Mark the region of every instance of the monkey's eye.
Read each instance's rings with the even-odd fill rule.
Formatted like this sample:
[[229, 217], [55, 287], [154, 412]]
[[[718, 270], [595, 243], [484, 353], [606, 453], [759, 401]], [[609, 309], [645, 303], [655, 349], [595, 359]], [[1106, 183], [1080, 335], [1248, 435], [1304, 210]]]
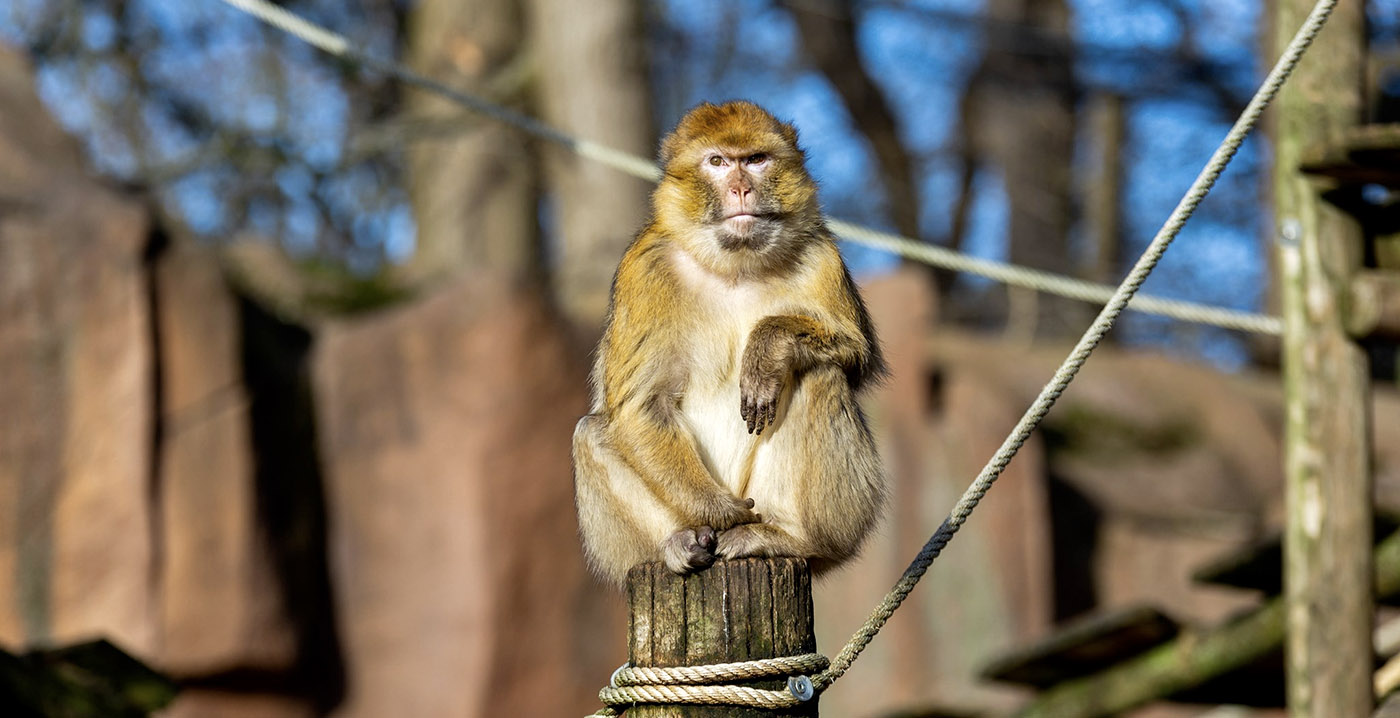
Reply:
[[755, 165], [764, 163], [768, 159], [768, 155], [764, 153], [755, 153], [747, 158], [747, 163], [751, 165]]
[[721, 157], [717, 155], [713, 155], [709, 157], [709, 163], [713, 166], [720, 166], [723, 161]]

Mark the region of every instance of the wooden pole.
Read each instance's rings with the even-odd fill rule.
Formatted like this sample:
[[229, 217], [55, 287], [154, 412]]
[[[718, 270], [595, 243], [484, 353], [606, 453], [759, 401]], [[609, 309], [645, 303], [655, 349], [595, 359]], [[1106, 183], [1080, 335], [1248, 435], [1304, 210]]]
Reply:
[[[629, 657], [633, 666], [675, 667], [799, 655], [815, 651], [810, 574], [805, 560], [789, 558], [723, 560], [706, 570], [685, 576], [674, 575], [659, 563], [635, 567], [627, 576], [630, 611]], [[627, 709], [627, 718], [766, 718], [777, 714], [773, 711], [727, 706], [680, 706], [638, 705]], [[818, 716], [815, 698], [809, 705], [781, 714], [785, 716]], [[787, 684], [780, 679], [744, 684], [759, 688], [782, 689]]]
[[[1285, 451], [1287, 522], [1285, 537], [1285, 580], [1289, 714], [1295, 718], [1370, 715], [1373, 706], [1371, 637], [1373, 604], [1369, 589], [1372, 519], [1369, 455], [1368, 366], [1363, 350], [1346, 334], [1345, 309], [1351, 278], [1361, 262], [1363, 235], [1356, 220], [1320, 198], [1321, 189], [1298, 170], [1306, 149], [1335, 140], [1361, 120], [1365, 39], [1363, 2], [1342, 2], [1276, 101], [1274, 188], [1282, 307], [1285, 324], [1283, 359], [1286, 410]], [[1315, 0], [1278, 0], [1274, 9], [1273, 44], [1277, 56], [1312, 8]]]

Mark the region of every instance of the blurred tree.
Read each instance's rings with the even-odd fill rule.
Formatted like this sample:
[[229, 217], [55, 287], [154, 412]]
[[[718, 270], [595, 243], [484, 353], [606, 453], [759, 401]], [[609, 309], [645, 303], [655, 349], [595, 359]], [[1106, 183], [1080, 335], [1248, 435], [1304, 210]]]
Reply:
[[919, 237], [921, 204], [916, 182], [914, 163], [900, 134], [896, 118], [886, 95], [866, 68], [857, 45], [858, 22], [849, 3], [818, 0], [786, 0], [785, 5], [791, 9], [806, 53], [836, 91], [857, 128], [871, 144], [878, 164], [885, 191], [888, 215], [899, 232], [910, 237]]
[[1123, 252], [1122, 187], [1124, 179], [1123, 151], [1126, 140], [1126, 119], [1123, 97], [1114, 93], [1098, 93], [1090, 99], [1086, 112], [1093, 145], [1094, 157], [1084, 194], [1088, 250], [1082, 276], [1101, 283], [1116, 283], [1122, 278], [1121, 259]]
[[[1075, 215], [1073, 185], [1075, 122], [1079, 88], [1074, 72], [1073, 44], [1055, 40], [1068, 34], [1069, 8], [1065, 0], [989, 0], [988, 16], [1035, 34], [1037, 52], [1033, 55], [997, 51], [1006, 43], [993, 37], [979, 67], [972, 74], [965, 96], [964, 123], [974, 156], [998, 173], [1008, 198], [1008, 261], [1063, 274], [1075, 274], [1069, 231]], [[1025, 335], [1053, 337], [1079, 331], [1090, 311], [1083, 303], [1012, 289], [1008, 330]], [[993, 36], [1009, 26], [995, 23], [987, 29]]]
[[[566, 0], [533, 0], [528, 4], [532, 42], [537, 56], [535, 92], [541, 119], [573, 135], [642, 156], [652, 156], [656, 143], [652, 120], [641, 3], [631, 0], [600, 0], [589, 4], [588, 12], [579, 13], [577, 3]], [[548, 262], [556, 297], [567, 317], [588, 335], [596, 331], [607, 308], [612, 275], [621, 255], [648, 212], [649, 185], [557, 146], [542, 146], [547, 191], [545, 214], [554, 239]]]
[[[529, 143], [513, 129], [484, 118], [464, 117], [459, 106], [434, 94], [410, 90], [407, 99], [408, 110], [418, 120], [452, 119], [462, 125], [457, 132], [445, 137], [421, 137], [408, 147], [408, 186], [417, 227], [415, 249], [403, 269], [409, 285], [463, 274], [496, 275], [519, 281], [540, 280], [543, 271], [536, 211], [538, 179]], [[526, 91], [528, 57], [523, 7], [511, 0], [419, 0], [408, 17], [405, 56], [410, 66], [436, 79], [503, 104], [520, 107]]]
[[[313, 372], [323, 430], [321, 445], [330, 487], [338, 588], [345, 613], [348, 692], [344, 715], [558, 715], [585, 705], [620, 648], [619, 606], [591, 583], [577, 545], [568, 460], [572, 424], [585, 409], [586, 353], [572, 342], [559, 308], [591, 334], [605, 307], [611, 268], [643, 211], [644, 187], [569, 156], [540, 161], [536, 142], [498, 123], [467, 117], [441, 99], [414, 92], [408, 102], [416, 122], [457, 121], [457, 133], [419, 139], [409, 150], [407, 182], [417, 224], [417, 246], [398, 274], [420, 296], [376, 317], [337, 317], [321, 326]], [[586, 22], [565, 17], [550, 3], [523, 5], [510, 0], [420, 0], [408, 14], [405, 54], [416, 68], [440, 81], [522, 108], [536, 92], [557, 126], [631, 148], [650, 144], [633, 1], [595, 3]], [[545, 252], [541, 238], [552, 228], [559, 242], [554, 257]]]

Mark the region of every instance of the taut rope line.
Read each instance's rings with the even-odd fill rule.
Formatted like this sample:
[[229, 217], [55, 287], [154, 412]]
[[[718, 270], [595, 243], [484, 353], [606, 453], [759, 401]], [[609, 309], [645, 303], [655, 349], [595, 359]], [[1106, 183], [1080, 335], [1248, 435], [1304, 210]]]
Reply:
[[[652, 182], [660, 181], [661, 172], [651, 160], [567, 134], [534, 118], [448, 85], [396, 63], [376, 58], [354, 47], [345, 37], [311, 22], [265, 0], [219, 0], [297, 37], [330, 54], [351, 61], [439, 95], [469, 109], [543, 139], [629, 175]], [[1113, 295], [1115, 287], [1003, 262], [979, 258], [917, 240], [830, 218], [827, 225], [842, 239], [941, 268], [983, 276], [1000, 282], [1090, 303], [1106, 303]], [[1282, 320], [1278, 317], [1197, 303], [1142, 295], [1133, 300], [1132, 310], [1217, 327], [1276, 336], [1282, 334]]]

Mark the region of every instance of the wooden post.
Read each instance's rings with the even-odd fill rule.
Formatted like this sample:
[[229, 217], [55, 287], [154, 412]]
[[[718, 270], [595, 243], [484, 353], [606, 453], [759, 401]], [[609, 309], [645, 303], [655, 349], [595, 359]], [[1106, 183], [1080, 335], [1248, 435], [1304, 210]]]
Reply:
[[[627, 576], [630, 611], [629, 657], [633, 666], [674, 667], [798, 655], [815, 652], [810, 574], [805, 560], [789, 558], [723, 560], [706, 570], [682, 577], [672, 573], [659, 563], [635, 567]], [[627, 709], [627, 718], [765, 718], [775, 715], [773, 711], [727, 706], [677, 706], [641, 705]], [[815, 698], [808, 706], [781, 714], [785, 716], [818, 716]], [[757, 688], [782, 689], [787, 684], [780, 679], [747, 683]]]
[[[1335, 140], [1361, 120], [1364, 47], [1364, 2], [1341, 2], [1276, 102], [1274, 189], [1279, 248], [1279, 280], [1285, 324], [1283, 367], [1286, 397], [1285, 466], [1288, 517], [1285, 539], [1285, 577], [1289, 714], [1295, 718], [1370, 715], [1373, 703], [1371, 689], [1373, 604], [1370, 592], [1371, 530], [1371, 473], [1369, 464], [1368, 367], [1364, 353], [1348, 335], [1344, 322], [1349, 281], [1361, 262], [1363, 236], [1356, 220], [1320, 198], [1320, 188], [1298, 170], [1308, 148]], [[1274, 10], [1273, 45], [1277, 56], [1310, 11], [1315, 0], [1278, 0]]]

